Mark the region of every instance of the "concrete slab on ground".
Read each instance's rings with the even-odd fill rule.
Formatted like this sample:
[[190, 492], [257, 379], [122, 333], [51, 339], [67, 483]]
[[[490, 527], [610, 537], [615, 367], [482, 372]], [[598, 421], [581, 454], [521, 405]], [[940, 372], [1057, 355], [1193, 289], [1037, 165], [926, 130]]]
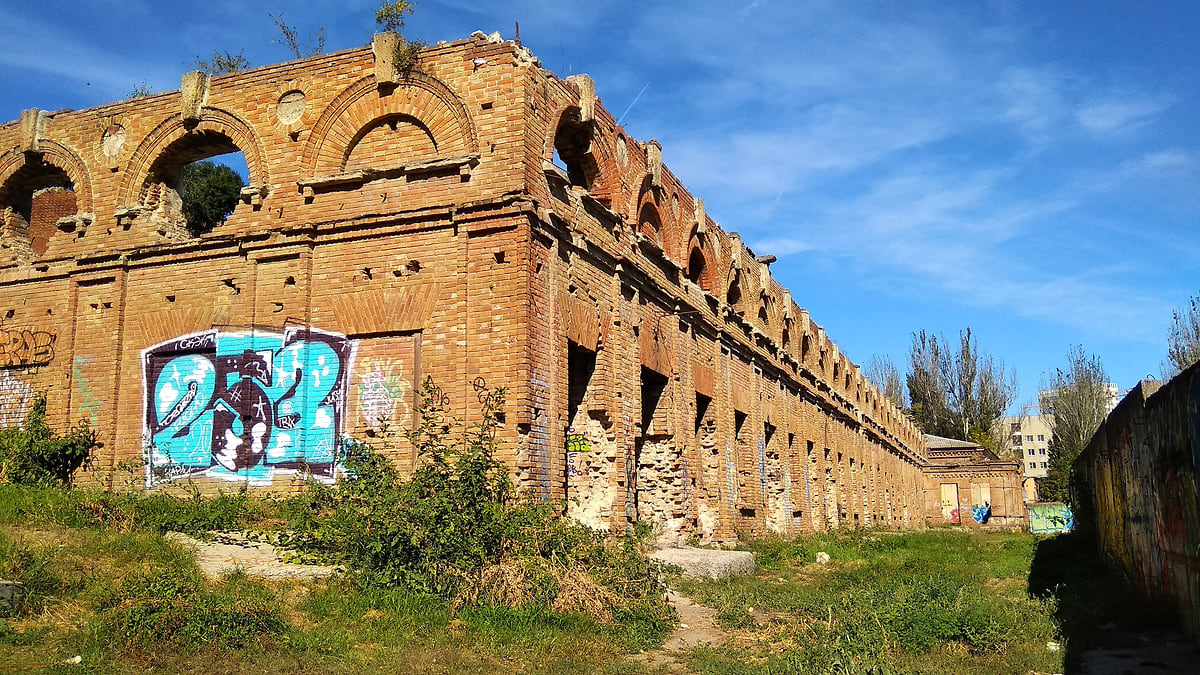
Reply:
[[692, 547], [674, 547], [660, 549], [650, 554], [651, 559], [682, 568], [685, 577], [719, 579], [734, 575], [751, 574], [756, 570], [753, 554], [747, 551], [735, 551], [704, 549]]

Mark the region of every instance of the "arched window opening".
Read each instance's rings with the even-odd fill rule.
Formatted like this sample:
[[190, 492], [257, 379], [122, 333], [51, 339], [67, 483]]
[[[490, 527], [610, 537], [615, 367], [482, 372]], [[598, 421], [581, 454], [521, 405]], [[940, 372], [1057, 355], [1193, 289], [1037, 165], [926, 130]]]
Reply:
[[75, 215], [78, 209], [73, 182], [64, 170], [39, 158], [28, 162], [8, 178], [0, 189], [0, 216], [5, 220], [16, 219], [16, 229], [28, 229], [30, 247], [35, 254], [40, 256], [46, 252], [50, 240], [57, 231], [57, 223], [60, 218]]
[[782, 330], [781, 337], [782, 348], [786, 351], [790, 350], [791, 344], [790, 336], [790, 332], [789, 328], [785, 325]]
[[769, 326], [770, 321], [766, 306], [762, 305], [759, 309], [758, 314], [758, 319], [762, 322], [764, 326]]
[[709, 279], [707, 260], [702, 250], [698, 245], [692, 248], [688, 259], [687, 278], [691, 281], [699, 286], [706, 291], [712, 292], [711, 283]]
[[639, 232], [650, 238], [656, 242], [661, 243], [661, 230], [662, 228], [661, 219], [656, 208], [651, 202], [646, 202], [641, 208], [639, 212]]
[[593, 131], [593, 124], [581, 122], [578, 108], [572, 108], [564, 112], [555, 131], [553, 153], [554, 164], [565, 170], [571, 185], [591, 192], [598, 186], [600, 175], [599, 166], [591, 150]]
[[727, 294], [727, 303], [731, 306], [735, 307], [741, 302], [742, 294], [740, 287], [740, 273], [735, 271], [734, 275], [729, 287]]
[[142, 192], [142, 205], [159, 216], [186, 228], [193, 237], [204, 234], [225, 221], [234, 211], [241, 198], [241, 191], [247, 182], [248, 170], [244, 154], [227, 136], [219, 132], [202, 131], [189, 134], [171, 144], [152, 166]]

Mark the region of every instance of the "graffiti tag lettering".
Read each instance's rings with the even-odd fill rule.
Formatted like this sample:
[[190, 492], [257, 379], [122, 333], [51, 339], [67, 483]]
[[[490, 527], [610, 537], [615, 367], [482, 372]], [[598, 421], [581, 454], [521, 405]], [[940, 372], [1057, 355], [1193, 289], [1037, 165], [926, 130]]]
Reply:
[[57, 335], [44, 331], [33, 331], [26, 329], [0, 329], [0, 368], [14, 368], [49, 364], [54, 356], [54, 344]]
[[1074, 528], [1073, 514], [1067, 505], [1058, 503], [1051, 504], [1038, 504], [1030, 506], [1029, 512], [1030, 522], [1030, 532], [1042, 534], [1069, 532]]
[[331, 483], [335, 478], [349, 363], [354, 345], [340, 335], [309, 329], [292, 328], [281, 334], [250, 331], [224, 333], [215, 331], [171, 340], [143, 351], [147, 480], [148, 486], [185, 477], [202, 475], [269, 485], [275, 472], [309, 472], [315, 478]]
[[82, 356], [77, 356], [72, 366], [72, 374], [79, 401], [77, 413], [80, 417], [88, 420], [93, 428], [98, 428], [98, 412], [104, 403], [92, 392], [91, 384], [82, 367], [88, 361]]
[[4, 371], [0, 371], [0, 428], [17, 427], [24, 423], [33, 394], [32, 388], [22, 381]]

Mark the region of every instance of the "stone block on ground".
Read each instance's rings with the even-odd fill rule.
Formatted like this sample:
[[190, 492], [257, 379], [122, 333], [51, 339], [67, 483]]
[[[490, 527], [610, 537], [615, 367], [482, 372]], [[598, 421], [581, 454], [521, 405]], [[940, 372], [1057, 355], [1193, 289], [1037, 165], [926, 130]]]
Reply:
[[689, 547], [673, 547], [661, 549], [650, 554], [650, 558], [659, 562], [676, 566], [682, 569], [685, 576], [695, 578], [719, 579], [735, 575], [751, 574], [756, 570], [753, 554], [747, 551], [714, 550]]
[[0, 579], [0, 618], [14, 617], [18, 615], [23, 607], [26, 596], [26, 590], [23, 584], [19, 582]]

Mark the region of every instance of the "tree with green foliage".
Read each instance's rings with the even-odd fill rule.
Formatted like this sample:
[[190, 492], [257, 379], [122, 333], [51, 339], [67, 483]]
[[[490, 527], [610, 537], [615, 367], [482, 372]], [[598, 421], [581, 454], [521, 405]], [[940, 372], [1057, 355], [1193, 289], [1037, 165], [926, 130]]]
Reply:
[[1164, 379], [1169, 379], [1200, 360], [1200, 295], [1191, 297], [1188, 303], [1173, 310], [1171, 326], [1168, 333], [1168, 361], [1163, 370]]
[[949, 438], [976, 442], [1000, 456], [1007, 456], [1010, 452], [1009, 430], [1003, 428], [1001, 417], [1014, 400], [1017, 392], [1016, 372], [1006, 373], [1003, 361], [981, 353], [969, 327], [959, 333], [959, 343], [956, 349], [945, 339], [922, 331], [912, 334], [907, 381], [913, 420], [923, 432]]
[[194, 63], [195, 68], [209, 75], [214, 76], [238, 72], [250, 68], [250, 64], [241, 51], [236, 54], [226, 51], [219, 51], [214, 49], [213, 56], [211, 60], [197, 58]]
[[1065, 502], [1069, 500], [1070, 475], [1073, 462], [1086, 447], [1107, 415], [1110, 393], [1104, 368], [1098, 357], [1085, 355], [1081, 346], [1075, 346], [1069, 351], [1067, 369], [1057, 369], [1051, 381], [1043, 387], [1044, 394], [1040, 403], [1042, 414], [1049, 416], [1052, 435], [1049, 447], [1049, 467], [1047, 477], [1037, 480], [1039, 497], [1044, 500]]
[[195, 236], [211, 230], [215, 225], [222, 223], [235, 208], [240, 198], [241, 190], [245, 184], [241, 176], [228, 166], [216, 164], [210, 161], [200, 161], [185, 166], [182, 172], [180, 187], [180, 193], [183, 203], [183, 212], [187, 222], [188, 230]]

